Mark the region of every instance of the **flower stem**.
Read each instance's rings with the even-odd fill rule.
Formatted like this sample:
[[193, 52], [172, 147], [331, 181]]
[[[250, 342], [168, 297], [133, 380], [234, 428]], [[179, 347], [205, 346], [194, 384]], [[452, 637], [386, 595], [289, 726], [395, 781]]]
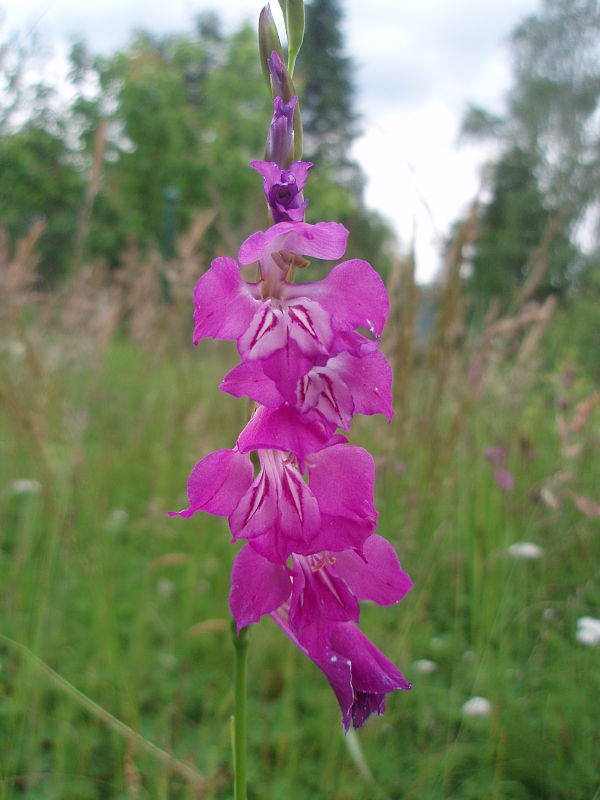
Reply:
[[246, 667], [248, 643], [248, 628], [244, 628], [237, 635], [235, 622], [232, 622], [232, 634], [235, 654], [234, 669], [234, 683], [235, 703], [233, 741], [234, 778], [234, 800], [247, 800], [246, 783]]

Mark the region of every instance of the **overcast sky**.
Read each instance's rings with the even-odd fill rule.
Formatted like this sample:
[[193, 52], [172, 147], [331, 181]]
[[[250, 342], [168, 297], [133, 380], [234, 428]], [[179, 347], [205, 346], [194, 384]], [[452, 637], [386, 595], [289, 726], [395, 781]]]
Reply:
[[[439, 243], [454, 219], [465, 210], [479, 185], [479, 168], [487, 153], [480, 147], [459, 145], [457, 138], [462, 116], [469, 101], [500, 110], [511, 79], [506, 40], [516, 23], [539, 6], [535, 0], [341, 0], [346, 16], [344, 28], [348, 49], [356, 64], [357, 107], [362, 116], [363, 135], [356, 144], [355, 155], [368, 176], [367, 203], [387, 215], [405, 244], [416, 230], [418, 279], [428, 281], [439, 267]], [[0, 0], [3, 15], [0, 36], [17, 30], [24, 34], [33, 30], [48, 52], [65, 52], [69, 37], [83, 37], [94, 52], [108, 52], [126, 43], [132, 28], [144, 28], [156, 33], [186, 31], [198, 11], [216, 10], [229, 31], [248, 19], [254, 25], [265, 0], [169, 0]], [[277, 0], [272, 1], [274, 13], [279, 13]]]

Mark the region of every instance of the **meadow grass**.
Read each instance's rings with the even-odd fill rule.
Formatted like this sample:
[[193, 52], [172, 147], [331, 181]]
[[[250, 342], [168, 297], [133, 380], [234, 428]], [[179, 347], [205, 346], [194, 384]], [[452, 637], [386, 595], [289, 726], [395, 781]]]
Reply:
[[[371, 720], [356, 736], [343, 737], [338, 705], [322, 674], [267, 619], [251, 630], [249, 658], [249, 798], [407, 799], [527, 798], [593, 800], [600, 786], [600, 648], [583, 647], [575, 638], [577, 617], [598, 614], [600, 599], [598, 520], [581, 512], [572, 497], [599, 497], [598, 408], [572, 440], [582, 447], [568, 458], [556, 426], [557, 401], [565, 392], [557, 372], [538, 364], [514, 368], [501, 360], [491, 380], [471, 391], [462, 366], [440, 380], [430, 364], [416, 365], [402, 402], [402, 414], [389, 427], [382, 418], [358, 420], [355, 441], [371, 448], [377, 463], [376, 499], [380, 532], [392, 541], [415, 587], [399, 607], [381, 609], [363, 605], [361, 626], [415, 684], [411, 692], [390, 695], [385, 717]], [[212, 450], [231, 446], [245, 418], [245, 404], [217, 392], [218, 382], [233, 361], [234, 350], [210, 343], [197, 350], [143, 349], [117, 334], [108, 345], [73, 361], [63, 359], [67, 346], [48, 337], [36, 344], [37, 371], [29, 358], [4, 353], [0, 416], [0, 634], [19, 643], [126, 726], [209, 780], [195, 780], [96, 713], [28, 654], [0, 638], [0, 800], [85, 800], [93, 798], [225, 798], [231, 796], [232, 651], [228, 604], [229, 572], [237, 548], [230, 544], [226, 522], [200, 514], [190, 520], [167, 518], [167, 511], [185, 506], [185, 482], [194, 462]], [[500, 490], [483, 450], [498, 443], [507, 447], [506, 466], [516, 478], [512, 492]], [[544, 548], [539, 561], [516, 560], [507, 554], [510, 544], [526, 540]], [[475, 695], [490, 701], [491, 715], [481, 718], [464, 717], [461, 706]], [[566, 418], [593, 387], [582, 374], [568, 393]], [[540, 499], [550, 477], [572, 472], [554, 483], [555, 508]], [[40, 491], [15, 491], [14, 480], [38, 480]], [[420, 673], [413, 663], [426, 658], [436, 664], [433, 674]]]

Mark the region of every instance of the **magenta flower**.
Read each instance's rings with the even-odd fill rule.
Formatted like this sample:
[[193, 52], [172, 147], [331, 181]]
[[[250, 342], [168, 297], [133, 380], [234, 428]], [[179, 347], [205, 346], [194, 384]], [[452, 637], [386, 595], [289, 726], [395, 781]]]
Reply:
[[[411, 688], [398, 670], [357, 629], [361, 599], [385, 605], [399, 602], [412, 586], [391, 545], [375, 533], [377, 514], [373, 501], [374, 461], [366, 450], [350, 445], [338, 430], [349, 431], [355, 414], [383, 414], [391, 420], [391, 368], [377, 346], [390, 309], [382, 279], [367, 262], [356, 259], [337, 264], [321, 282], [292, 284], [295, 271], [309, 265], [308, 257], [335, 261], [345, 254], [347, 230], [337, 223], [303, 223], [305, 202], [302, 194], [309, 164], [298, 162], [283, 170], [275, 162], [252, 162], [264, 178], [264, 187], [276, 224], [249, 237], [238, 250], [240, 264], [258, 263], [260, 277], [254, 284], [243, 280], [234, 258], [216, 258], [194, 288], [194, 344], [206, 337], [236, 341], [241, 361], [223, 380], [221, 389], [237, 397], [247, 396], [258, 404], [233, 449], [214, 452], [196, 464], [188, 481], [188, 507], [177, 513], [186, 518], [200, 511], [227, 518], [233, 541], [246, 540], [233, 565], [230, 604], [239, 631], [269, 613], [291, 638], [326, 674], [340, 703], [344, 728], [361, 726], [371, 713], [383, 714], [387, 692]], [[285, 139], [294, 105], [280, 108], [281, 136]]]
[[506, 469], [505, 465], [507, 457], [507, 449], [504, 445], [487, 447], [484, 451], [485, 457], [495, 465], [494, 475], [493, 476], [496, 483], [505, 493], [513, 490], [515, 481], [514, 477], [510, 471]]
[[251, 166], [263, 175], [263, 188], [274, 223], [286, 221], [303, 222], [308, 201], [304, 200], [303, 193], [307, 178], [308, 169], [313, 165], [309, 162], [293, 162], [289, 169], [281, 169], [273, 157], [273, 161], [251, 161]]
[[501, 444], [497, 446], [489, 446], [485, 448], [484, 453], [485, 457], [494, 464], [499, 465], [503, 464], [505, 462], [507, 455], [507, 448]]
[[350, 550], [292, 557], [292, 567], [264, 559], [248, 544], [238, 553], [232, 571], [230, 606], [239, 630], [269, 614], [296, 645], [322, 669], [334, 690], [342, 711], [342, 725], [347, 732], [351, 722], [355, 728], [361, 727], [371, 713], [384, 714], [386, 693], [398, 689], [409, 689], [410, 685], [395, 666], [376, 649], [354, 624], [359, 618], [358, 600], [365, 599], [384, 605], [398, 603], [412, 587], [410, 579], [404, 572], [391, 545], [381, 537], [372, 534], [365, 542], [362, 557]]
[[389, 692], [397, 690], [409, 690], [411, 685], [394, 664], [387, 659], [352, 622], [333, 623], [319, 622], [307, 627], [299, 637], [292, 629], [289, 623], [289, 611], [285, 605], [270, 614], [272, 618], [301, 651], [310, 658], [325, 674], [335, 694], [341, 709], [343, 729], [347, 732], [351, 724], [356, 729], [362, 727], [372, 712], [380, 716], [385, 712], [386, 696]]
[[291, 566], [266, 559], [256, 552], [251, 545], [246, 545], [238, 554], [233, 566], [230, 599], [231, 610], [239, 630], [259, 620], [265, 614], [273, 612], [286, 603], [289, 627], [299, 637], [305, 628], [319, 621], [335, 622], [358, 621], [359, 615], [358, 599], [370, 600], [382, 606], [398, 603], [412, 587], [410, 578], [404, 573], [394, 550], [384, 538], [372, 534], [365, 542], [361, 556], [353, 550], [320, 552], [305, 556], [293, 553]]
[[497, 485], [505, 492], [512, 491], [515, 482], [512, 473], [499, 465], [494, 471], [494, 479]]
[[346, 351], [330, 359], [322, 366], [316, 366], [299, 379], [292, 393], [284, 397], [274, 381], [266, 375], [260, 362], [243, 362], [232, 370], [224, 379], [220, 388], [237, 397], [247, 396], [266, 407], [279, 408], [286, 403], [297, 410], [304, 420], [320, 421], [330, 436], [338, 427], [349, 432], [354, 414], [384, 414], [390, 421], [393, 415], [391, 400], [392, 373], [388, 362], [383, 354], [376, 350], [357, 357]]
[[194, 344], [204, 337], [235, 339], [243, 362], [258, 361], [264, 374], [271, 379], [282, 396], [290, 398], [296, 391], [298, 381], [316, 365], [324, 366], [330, 357], [346, 351], [357, 355], [377, 345], [354, 333], [356, 328], [363, 327], [377, 338], [381, 335], [389, 310], [389, 303], [382, 279], [367, 262], [356, 259], [338, 264], [321, 282], [292, 285], [286, 279], [298, 256], [313, 256], [326, 259], [338, 259], [345, 250], [347, 230], [336, 223], [301, 223], [281, 222], [248, 238], [240, 248], [239, 259], [244, 265], [259, 261], [261, 278], [257, 283], [244, 282], [234, 259], [218, 257], [198, 282], [194, 291], [195, 313]]
[[[268, 5], [260, 14], [259, 47], [262, 68], [272, 91], [273, 111], [264, 159], [250, 164], [263, 177], [263, 189], [274, 225], [248, 236], [239, 249], [238, 258], [217, 257], [194, 288], [194, 344], [207, 337], [235, 341], [241, 362], [223, 378], [221, 390], [256, 403], [232, 450], [220, 449], [196, 463], [187, 482], [188, 507], [172, 514], [188, 518], [200, 511], [227, 518], [232, 540], [245, 542], [234, 560], [231, 577], [230, 606], [236, 625], [234, 760], [235, 795], [246, 797], [245, 676], [246, 628], [268, 613], [294, 643], [324, 672], [339, 702], [344, 730], [363, 725], [371, 714], [383, 715], [388, 692], [411, 688], [398, 669], [358, 629], [361, 600], [385, 606], [400, 602], [412, 586], [391, 545], [375, 532], [378, 515], [374, 505], [375, 461], [365, 449], [350, 445], [341, 431], [349, 432], [355, 414], [392, 416], [392, 369], [378, 347], [390, 308], [383, 280], [368, 262], [356, 258], [336, 264], [321, 281], [294, 283], [298, 272], [310, 266], [310, 258], [336, 262], [345, 255], [348, 231], [338, 222], [304, 223], [308, 201], [303, 197], [311, 163], [301, 161], [301, 123], [298, 100], [292, 79], [294, 63], [305, 31], [303, 0], [282, 4], [288, 41], [288, 69], [282, 62], [279, 36]], [[258, 266], [256, 282], [244, 281], [238, 264]]]
[[[361, 448], [336, 444], [311, 454], [307, 462], [308, 484], [304, 481], [295, 455], [288, 451], [273, 448], [273, 438], [281, 430], [283, 447], [289, 445], [295, 435], [293, 422], [287, 427], [281, 420], [279, 428], [251, 421], [240, 437], [237, 449], [217, 451], [196, 464], [188, 481], [189, 506], [176, 514], [187, 518], [200, 511], [228, 518], [233, 541], [247, 539], [255, 551], [270, 561], [283, 564], [291, 554], [309, 555], [322, 551], [352, 549], [362, 553], [364, 543], [375, 530], [377, 514], [373, 504], [374, 462], [369, 453]], [[258, 451], [260, 467], [255, 478], [249, 451]]]

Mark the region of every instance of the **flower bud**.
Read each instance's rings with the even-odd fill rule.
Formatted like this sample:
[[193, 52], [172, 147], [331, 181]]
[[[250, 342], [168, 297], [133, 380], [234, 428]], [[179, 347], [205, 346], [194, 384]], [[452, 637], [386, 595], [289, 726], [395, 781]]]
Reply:
[[278, 95], [274, 100], [274, 113], [270, 128], [266, 151], [266, 160], [275, 163], [283, 169], [287, 168], [292, 160], [292, 152], [294, 135], [293, 126], [293, 119], [294, 111], [298, 98], [294, 95], [287, 104]]
[[[296, 94], [295, 87], [289, 72], [285, 66], [279, 54], [273, 50], [271, 57], [268, 61], [268, 65], [270, 73], [273, 96], [275, 97], [279, 96], [284, 102], [288, 103]], [[302, 157], [302, 146], [303, 132], [299, 104], [296, 103], [293, 115], [293, 129], [294, 135], [292, 160], [299, 161]]]
[[293, 82], [289, 73], [283, 62], [280, 53], [273, 49], [267, 62], [270, 75], [270, 84], [274, 97], [279, 96], [284, 102], [288, 102], [296, 94]]
[[271, 90], [271, 81], [270, 62], [273, 53], [276, 53], [281, 61], [283, 53], [279, 37], [269, 4], [262, 9], [259, 16], [258, 33], [259, 53], [262, 71], [269, 90]]

